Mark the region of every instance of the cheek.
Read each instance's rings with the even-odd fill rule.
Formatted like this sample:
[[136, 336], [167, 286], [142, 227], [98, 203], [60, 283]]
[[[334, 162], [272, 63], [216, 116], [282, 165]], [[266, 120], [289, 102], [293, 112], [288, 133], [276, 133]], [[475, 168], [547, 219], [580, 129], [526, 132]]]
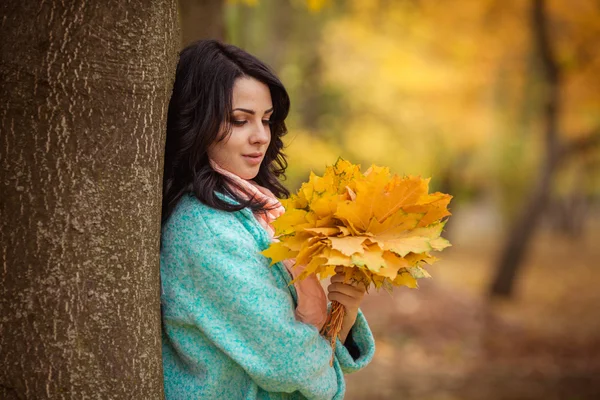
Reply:
[[218, 163], [222, 163], [227, 157], [227, 153], [226, 148], [221, 141], [219, 143], [211, 145], [207, 151], [208, 157]]
[[232, 157], [241, 152], [240, 145], [234, 138], [231, 137], [225, 140], [211, 145], [207, 151], [208, 157], [220, 163], [226, 163], [232, 159]]

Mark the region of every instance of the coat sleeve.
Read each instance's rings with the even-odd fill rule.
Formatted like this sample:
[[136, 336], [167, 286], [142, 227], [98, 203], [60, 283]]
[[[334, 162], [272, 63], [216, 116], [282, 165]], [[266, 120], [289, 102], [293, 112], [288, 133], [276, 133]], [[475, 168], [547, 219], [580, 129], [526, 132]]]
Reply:
[[338, 338], [337, 340], [335, 354], [342, 370], [346, 374], [358, 371], [370, 363], [375, 353], [375, 342], [373, 336], [365, 318], [360, 308], [357, 317], [344, 346]]
[[[162, 270], [165, 308], [164, 328], [166, 332], [177, 331], [170, 339], [177, 342], [188, 329], [191, 336], [198, 331], [219, 349], [245, 370], [254, 382], [268, 392], [299, 392], [309, 399], [342, 399], [345, 388], [342, 369], [339, 362], [330, 367], [331, 348], [315, 327], [296, 321], [293, 301], [286, 286], [278, 285], [267, 259], [258, 253], [256, 243], [252, 237], [235, 225], [235, 220], [221, 220], [217, 222], [196, 211], [186, 215], [185, 222], [177, 227], [177, 237], [186, 239], [173, 241], [178, 249], [165, 252], [167, 269]], [[198, 353], [197, 349], [187, 349], [183, 346], [194, 346], [188, 339], [174, 344], [185, 358]], [[345, 353], [342, 364], [352, 365]]]

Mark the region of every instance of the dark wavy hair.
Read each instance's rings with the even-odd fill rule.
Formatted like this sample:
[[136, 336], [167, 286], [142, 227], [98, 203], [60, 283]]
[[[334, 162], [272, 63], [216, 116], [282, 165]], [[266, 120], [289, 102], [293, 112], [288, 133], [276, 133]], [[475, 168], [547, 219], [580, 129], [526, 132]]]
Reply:
[[[280, 183], [278, 178], [284, 176], [287, 163], [284, 155], [282, 137], [287, 131], [285, 120], [289, 112], [290, 100], [285, 88], [271, 69], [258, 59], [237, 47], [214, 40], [204, 40], [193, 43], [181, 51], [168, 111], [163, 183], [162, 223], [166, 222], [181, 197], [186, 193], [192, 193], [203, 203], [214, 208], [232, 212], [249, 206], [253, 211], [264, 210], [265, 204], [251, 198], [246, 200], [227, 187], [231, 186], [241, 190], [234, 182], [213, 170], [209, 164], [207, 150], [213, 142], [225, 139], [231, 132], [232, 94], [235, 80], [242, 77], [254, 78], [269, 87], [274, 109], [270, 119], [271, 140], [258, 173], [254, 181], [270, 190], [279, 198], [290, 196], [288, 190]], [[216, 194], [223, 194], [235, 201], [229, 202]], [[223, 123], [225, 127], [225, 135], [219, 136]]]

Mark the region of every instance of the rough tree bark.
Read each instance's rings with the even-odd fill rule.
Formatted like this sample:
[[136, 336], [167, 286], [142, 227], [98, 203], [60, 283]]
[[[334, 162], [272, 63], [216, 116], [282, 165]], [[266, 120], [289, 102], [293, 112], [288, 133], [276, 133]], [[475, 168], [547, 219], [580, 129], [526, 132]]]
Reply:
[[122, 1], [114, 0], [91, 0], [84, 2], [16, 0], [2, 2], [0, 8], [0, 191], [0, 229], [2, 268], [0, 272], [0, 399], [109, 399], [162, 399], [158, 254], [160, 226], [162, 163], [166, 114], [180, 41], [175, 0]]
[[600, 141], [600, 132], [595, 131], [588, 134], [582, 139], [568, 143], [561, 143], [559, 133], [561, 74], [551, 44], [546, 11], [545, 0], [532, 0], [531, 24], [534, 47], [538, 57], [542, 78], [544, 85], [542, 119], [545, 138], [545, 157], [532, 190], [508, 235], [508, 237], [500, 256], [494, 277], [489, 288], [489, 294], [493, 297], [510, 297], [514, 290], [514, 284], [518, 273], [522, 267], [526, 250], [539, 224], [541, 216], [549, 201], [554, 176], [560, 165], [570, 157], [594, 146]]
[[181, 20], [182, 32], [182, 43], [184, 47], [193, 42], [202, 39], [213, 39], [224, 40], [225, 34], [224, 0], [179, 0], [179, 11]]

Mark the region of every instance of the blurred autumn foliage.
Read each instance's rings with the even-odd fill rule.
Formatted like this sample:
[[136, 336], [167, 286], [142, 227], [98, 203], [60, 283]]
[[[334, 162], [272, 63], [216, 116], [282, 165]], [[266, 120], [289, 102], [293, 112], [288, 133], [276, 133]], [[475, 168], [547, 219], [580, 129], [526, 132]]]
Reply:
[[[539, 116], [544, 98], [544, 85], [531, 36], [530, 2], [502, 2], [495, 0], [467, 2], [349, 0], [345, 2], [325, 2], [318, 14], [308, 12], [303, 1], [264, 1], [248, 1], [256, 6], [230, 5], [227, 11], [230, 25], [229, 40], [253, 52], [273, 65], [293, 95], [294, 103], [288, 152], [294, 161], [290, 163], [291, 187], [305, 179], [307, 170], [334, 162], [340, 152], [356, 162], [385, 164], [402, 173], [433, 175], [438, 182], [450, 172], [458, 182], [458, 194], [467, 200], [486, 191], [499, 191], [507, 213], [519, 202], [519, 190], [529, 186], [541, 157], [542, 138]], [[562, 74], [560, 137], [579, 139], [589, 134], [600, 125], [600, 23], [600, 9], [595, 1], [552, 1], [548, 3], [552, 42]], [[598, 194], [598, 173], [584, 183], [587, 194]], [[585, 162], [596, 163], [598, 154], [586, 154]], [[556, 189], [558, 194], [570, 191], [566, 182]], [[314, 161], [312, 146], [324, 157]]]
[[396, 291], [396, 310], [371, 297], [365, 307], [382, 345], [372, 371], [386, 371], [378, 388], [368, 386], [379, 372], [364, 371], [351, 381], [348, 398], [493, 399], [591, 399], [600, 397], [600, 386], [591, 379], [599, 370], [600, 348], [596, 313], [600, 228], [600, 4], [593, 0], [466, 1], [402, 0], [233, 0], [223, 3], [224, 39], [257, 55], [274, 67], [291, 94], [292, 108], [286, 140], [289, 163], [287, 186], [295, 191], [312, 170], [319, 174], [340, 156], [366, 167], [373, 163], [389, 166], [393, 173], [430, 176], [432, 188], [455, 196], [446, 233], [454, 245], [431, 274], [435, 277], [418, 292]]

